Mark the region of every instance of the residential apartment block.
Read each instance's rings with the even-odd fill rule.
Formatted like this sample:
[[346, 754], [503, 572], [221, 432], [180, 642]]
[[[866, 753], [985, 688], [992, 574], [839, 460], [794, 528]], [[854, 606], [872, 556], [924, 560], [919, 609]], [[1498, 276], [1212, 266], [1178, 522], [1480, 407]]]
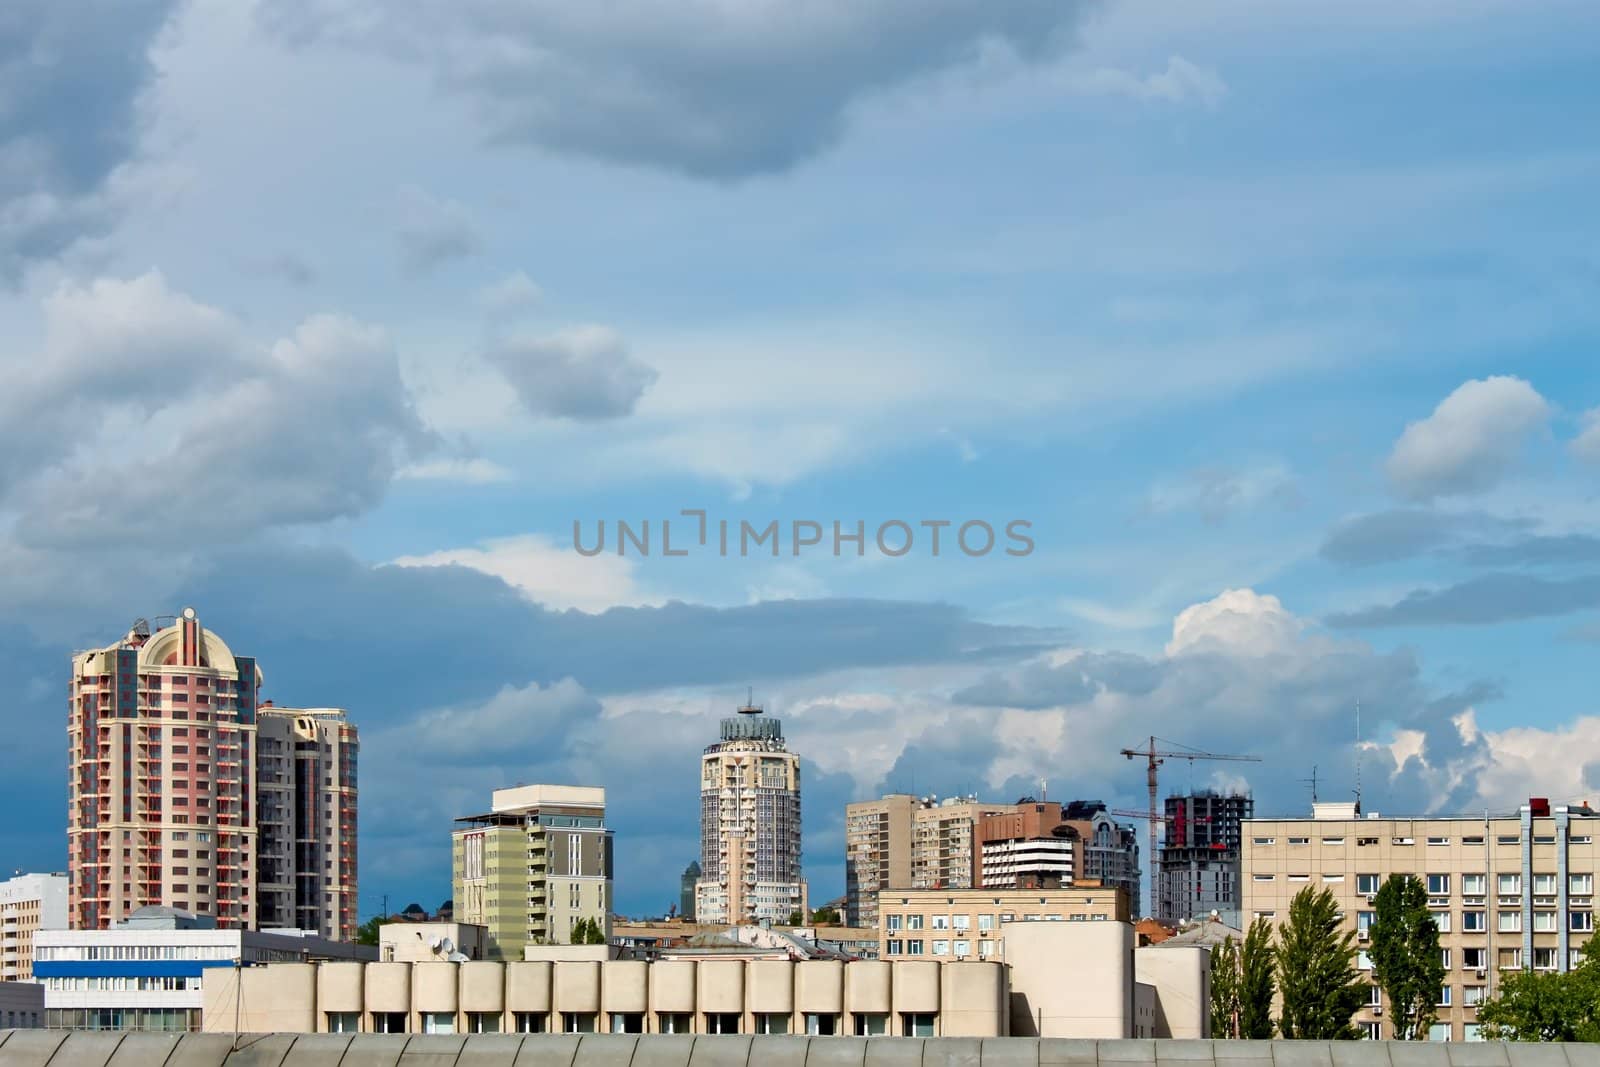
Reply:
[[490, 812], [458, 819], [452, 838], [454, 920], [488, 928], [488, 959], [521, 960], [527, 944], [568, 944], [576, 921], [593, 919], [609, 937], [613, 879], [613, 832], [605, 826], [605, 789], [596, 787], [533, 785], [493, 791]]
[[1214, 912], [1221, 923], [1240, 928], [1240, 876], [1242, 823], [1254, 815], [1253, 799], [1247, 794], [1204, 791], [1164, 799], [1165, 835], [1160, 851], [1155, 918], [1167, 923], [1204, 920]]
[[[1356, 931], [1358, 948], [1366, 945], [1376, 893], [1386, 878], [1396, 873], [1423, 879], [1439, 929], [1446, 976], [1439, 995], [1438, 1021], [1429, 1035], [1432, 1040], [1474, 1040], [1479, 1036], [1476, 1007], [1497, 992], [1503, 974], [1520, 970], [1565, 971], [1574, 964], [1594, 929], [1595, 878], [1600, 865], [1594, 836], [1600, 820], [1589, 808], [1554, 806], [1535, 798], [1514, 814], [1416, 817], [1361, 815], [1353, 803], [1315, 805], [1312, 818], [1253, 819], [1243, 823], [1242, 884], [1244, 919], [1262, 916], [1281, 924], [1294, 894], [1307, 888], [1329, 888], [1339, 903], [1347, 928]], [[1391, 1037], [1381, 993], [1375, 985], [1357, 1023], [1372, 1037]], [[1370, 962], [1362, 951], [1358, 966], [1370, 973]]]
[[1101, 921], [1129, 922], [1128, 898], [1122, 889], [1091, 884], [1064, 888], [1025, 890], [966, 889], [886, 890], [879, 894], [880, 960], [912, 958], [1002, 960], [1004, 928], [1010, 923]]
[[354, 936], [356, 921], [356, 731], [339, 709], [278, 709], [258, 699], [263, 675], [254, 658], [237, 656], [217, 634], [203, 627], [192, 607], [155, 630], [140, 619], [119, 643], [74, 656], [69, 709], [69, 921], [74, 929], [104, 929], [148, 905], [213, 916], [224, 929], [291, 928], [347, 939]]
[[299, 709], [275, 707], [269, 700], [258, 708], [257, 727], [258, 854], [257, 869], [257, 927], [308, 930], [336, 940], [354, 940], [359, 922], [357, 911], [357, 777], [359, 744], [356, 730], [341, 709]]
[[42, 929], [65, 929], [68, 924], [68, 879], [63, 873], [21, 874], [0, 883], [0, 982], [30, 981], [32, 977], [33, 946], [36, 932]]
[[801, 790], [799, 756], [786, 748], [780, 721], [753, 704], [740, 707], [735, 716], [720, 721], [720, 741], [704, 749], [701, 768], [701, 874], [696, 886], [694, 914], [698, 921], [716, 923], [785, 922], [794, 911], [807, 911], [806, 887], [801, 868]]

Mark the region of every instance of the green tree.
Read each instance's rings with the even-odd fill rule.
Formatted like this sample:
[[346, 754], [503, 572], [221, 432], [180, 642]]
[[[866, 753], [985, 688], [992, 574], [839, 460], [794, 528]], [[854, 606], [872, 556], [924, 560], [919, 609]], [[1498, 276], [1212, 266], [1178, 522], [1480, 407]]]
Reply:
[[1274, 945], [1272, 926], [1268, 919], [1257, 917], [1247, 931], [1240, 958], [1238, 987], [1239, 1015], [1238, 1037], [1252, 1039], [1270, 1039], [1273, 1035], [1272, 1004], [1275, 991], [1275, 969], [1277, 950]]
[[1398, 1040], [1424, 1040], [1437, 1016], [1436, 1006], [1444, 978], [1437, 924], [1427, 906], [1429, 898], [1423, 881], [1414, 875], [1396, 874], [1386, 879], [1376, 896], [1374, 917], [1370, 929], [1373, 978], [1388, 997], [1394, 1036]]
[[586, 917], [575, 920], [572, 926], [570, 940], [573, 945], [598, 945], [605, 944], [607, 940], [603, 927], [596, 919]]
[[1487, 1040], [1585, 1042], [1600, 1042], [1600, 955], [1585, 960], [1568, 973], [1526, 971], [1510, 973], [1503, 978], [1499, 993], [1478, 1008], [1478, 1019], [1483, 1028], [1482, 1035]]
[[842, 921], [839, 913], [835, 908], [824, 907], [818, 909], [812, 913], [812, 924], [817, 925], [839, 925]]
[[1210, 1036], [1214, 1038], [1235, 1038], [1239, 1037], [1240, 1001], [1240, 966], [1238, 946], [1234, 938], [1230, 937], [1212, 946], [1210, 952]]
[[788, 917], [786, 925], [793, 926], [801, 926], [805, 925], [805, 915], [803, 911], [799, 909], [794, 909]]
[[360, 945], [375, 946], [379, 944], [379, 928], [390, 923], [393, 920], [383, 916], [375, 916], [357, 928], [355, 943]]
[[1337, 905], [1329, 889], [1314, 890], [1308, 886], [1291, 900], [1288, 920], [1280, 929], [1277, 956], [1279, 986], [1282, 994], [1282, 1012], [1278, 1025], [1284, 1039], [1356, 1039], [1361, 1035], [1350, 1020], [1367, 999], [1366, 986], [1355, 967], [1354, 930], [1341, 931]]

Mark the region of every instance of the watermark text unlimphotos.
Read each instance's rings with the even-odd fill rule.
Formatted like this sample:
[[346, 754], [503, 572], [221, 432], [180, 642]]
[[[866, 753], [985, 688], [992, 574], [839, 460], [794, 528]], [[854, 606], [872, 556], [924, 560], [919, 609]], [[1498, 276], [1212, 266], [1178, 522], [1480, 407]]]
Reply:
[[864, 521], [771, 520], [763, 524], [748, 520], [710, 519], [704, 509], [685, 509], [672, 519], [573, 521], [573, 549], [588, 558], [610, 551], [617, 555], [684, 557], [693, 554], [714, 554], [721, 557], [801, 555], [865, 556], [870, 546], [883, 556], [896, 559], [910, 555], [983, 557], [992, 554], [1026, 558], [1035, 548], [1030, 520], [1014, 519], [999, 524], [980, 519], [960, 521], [944, 519], [886, 520], [873, 526]]

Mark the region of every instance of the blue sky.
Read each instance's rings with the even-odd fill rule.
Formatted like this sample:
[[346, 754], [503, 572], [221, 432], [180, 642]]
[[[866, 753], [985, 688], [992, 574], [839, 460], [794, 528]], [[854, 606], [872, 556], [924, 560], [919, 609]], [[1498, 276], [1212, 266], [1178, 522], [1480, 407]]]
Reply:
[[[362, 904], [448, 896], [448, 823], [502, 784], [577, 780], [611, 789], [623, 911], [663, 911], [695, 849], [696, 754], [751, 685], [806, 759], [806, 865], [817, 900], [842, 892], [842, 804], [889, 787], [1006, 798], [1036, 788], [1140, 807], [1143, 775], [1115, 752], [1150, 733], [1265, 762], [1168, 768], [1172, 785], [1249, 782], [1266, 812], [1300, 811], [1312, 764], [1336, 793], [1354, 782], [1353, 708], [1362, 702], [1367, 807], [1418, 812], [1511, 805], [1529, 793], [1576, 800], [1600, 791], [1600, 721], [1590, 685], [1600, 639], [1600, 223], [1593, 105], [1600, 91], [1600, 15], [1580, 0], [1379, 3], [889, 0], [876, 4], [640, 0], [578, 7], [539, 0], [24, 1], [0, 38], [0, 272], [0, 585], [11, 738], [0, 777], [0, 865], [61, 868], [66, 656], [185, 605], [263, 667], [276, 702], [346, 705], [364, 732]], [[1030, 556], [863, 558], [579, 557], [572, 522], [662, 520], [688, 507], [737, 522], [1030, 521]]]

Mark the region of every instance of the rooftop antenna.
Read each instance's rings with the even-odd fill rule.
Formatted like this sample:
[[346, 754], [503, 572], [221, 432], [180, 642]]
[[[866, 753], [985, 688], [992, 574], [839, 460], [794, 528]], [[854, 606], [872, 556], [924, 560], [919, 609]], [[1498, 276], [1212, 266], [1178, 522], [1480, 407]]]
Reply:
[[1360, 703], [1358, 699], [1355, 704], [1355, 783], [1356, 813], [1361, 815], [1361, 795], [1362, 743], [1360, 713]]
[[1311, 776], [1307, 779], [1301, 779], [1301, 783], [1308, 783], [1311, 790], [1311, 797], [1313, 805], [1318, 804], [1318, 769], [1316, 765], [1313, 765]]

